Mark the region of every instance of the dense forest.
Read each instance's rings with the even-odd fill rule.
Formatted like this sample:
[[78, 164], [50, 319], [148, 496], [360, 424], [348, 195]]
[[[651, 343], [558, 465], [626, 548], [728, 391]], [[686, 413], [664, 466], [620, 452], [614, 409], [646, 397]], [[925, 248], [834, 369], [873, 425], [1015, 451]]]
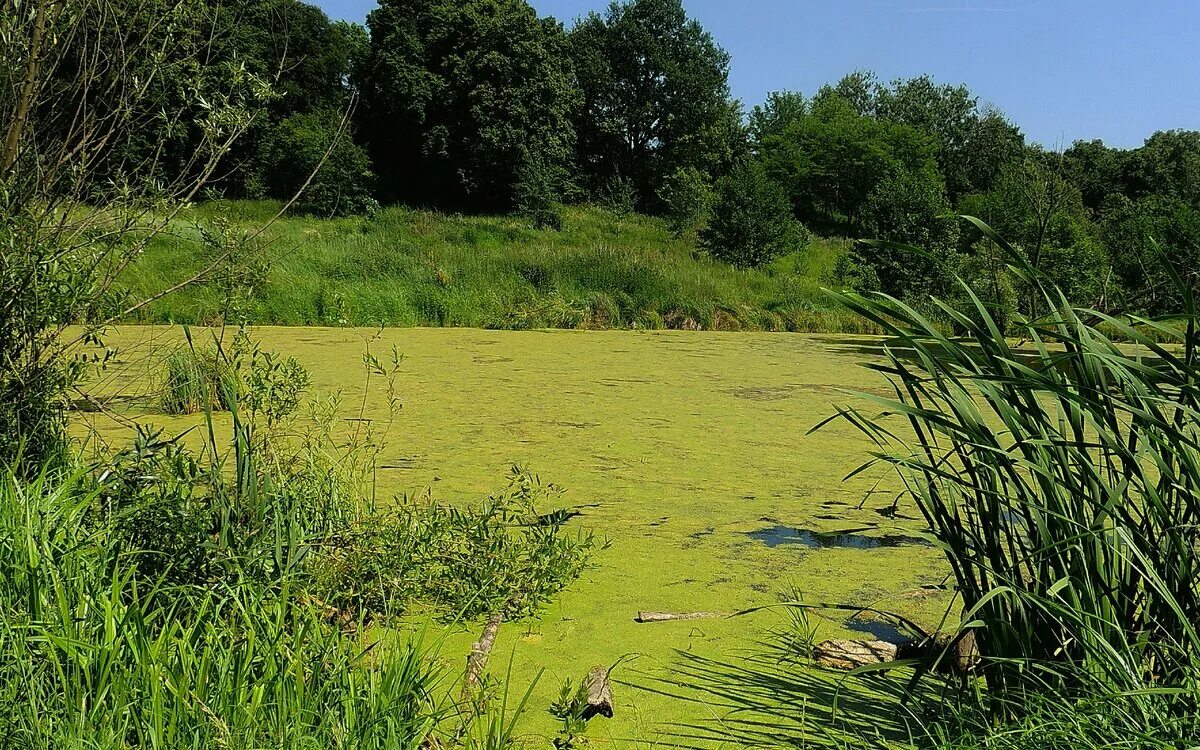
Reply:
[[[729, 93], [730, 54], [674, 0], [629, 0], [570, 24], [539, 16], [525, 0], [383, 0], [362, 26], [329, 20], [319, 8], [295, 0], [237, 1], [212, 5], [206, 75], [261, 82], [266, 102], [228, 155], [212, 188], [227, 197], [291, 199], [304, 188], [291, 211], [319, 216], [371, 213], [379, 204], [397, 203], [452, 212], [522, 214], [539, 227], [560, 226], [562, 205], [585, 202], [660, 215], [718, 259], [749, 268], [802, 246], [811, 234], [872, 238], [924, 248], [921, 256], [886, 244], [860, 244], [839, 265], [836, 282], [859, 289], [878, 289], [909, 299], [956, 294], [955, 274], [971, 281], [1003, 320], [1031, 303], [997, 260], [994, 246], [952, 214], [978, 215], [1023, 251], [1081, 304], [1162, 314], [1178, 306], [1153, 258], [1162, 253], [1190, 272], [1200, 261], [1200, 131], [1162, 131], [1129, 151], [1083, 140], [1058, 153], [1026, 141], [1020, 128], [966, 87], [922, 77], [886, 82], [859, 70], [815, 92], [778, 91], [749, 111]], [[145, 128], [112, 156], [111, 178], [136, 179], [126, 165], [153, 163], [156, 178], [168, 184], [195, 163], [197, 129], [147, 116]], [[169, 77], [157, 80], [163, 110], [178, 93]], [[145, 160], [125, 151], [156, 149], [173, 157]]]

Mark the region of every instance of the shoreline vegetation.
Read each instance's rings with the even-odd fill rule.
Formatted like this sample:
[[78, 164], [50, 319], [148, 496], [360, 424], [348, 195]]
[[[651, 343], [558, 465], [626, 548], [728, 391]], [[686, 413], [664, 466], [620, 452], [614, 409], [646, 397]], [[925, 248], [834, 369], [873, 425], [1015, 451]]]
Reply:
[[[872, 333], [875, 327], [835, 307], [821, 289], [837, 283], [838, 262], [849, 252], [849, 239], [820, 239], [761, 268], [741, 270], [706, 257], [689, 238], [676, 238], [663, 220], [636, 214], [618, 215], [597, 206], [566, 208], [562, 231], [540, 230], [515, 217], [457, 215], [396, 207], [383, 209], [373, 216], [336, 219], [282, 218], [200, 282], [146, 306], [122, 321], [128, 323], [453, 327], [504, 329], [648, 329]], [[137, 300], [195, 273], [211, 256], [213, 227], [219, 227], [226, 241], [263, 224], [280, 209], [271, 201], [213, 201], [188, 208], [121, 277], [120, 295]]]

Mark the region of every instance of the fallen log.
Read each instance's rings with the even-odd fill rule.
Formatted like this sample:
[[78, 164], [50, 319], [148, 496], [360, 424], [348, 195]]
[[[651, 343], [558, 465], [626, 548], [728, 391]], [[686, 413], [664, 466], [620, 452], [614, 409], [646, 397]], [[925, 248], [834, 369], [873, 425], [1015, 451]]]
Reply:
[[635, 620], [637, 623], [652, 623], [674, 621], [681, 621], [705, 619], [715, 619], [727, 617], [726, 613], [708, 612], [674, 613], [659, 612], [639, 611]]
[[467, 657], [467, 661], [462, 692], [463, 701], [467, 702], [479, 698], [481, 707], [483, 698], [479, 695], [483, 674], [492, 648], [503, 620], [503, 613], [496, 613], [487, 622], [478, 640], [473, 643]]
[[585, 680], [586, 706], [582, 719], [587, 720], [597, 715], [601, 715], [612, 719], [614, 712], [613, 694], [609, 676], [609, 670], [602, 666], [594, 666]]
[[843, 670], [851, 670], [865, 666], [882, 664], [897, 660], [898, 645], [881, 641], [829, 640], [817, 644], [813, 649], [813, 658], [819, 665], [829, 668]]
[[967, 675], [977, 667], [981, 658], [974, 632], [969, 631], [960, 635], [953, 633], [941, 633], [932, 637], [895, 644], [883, 641], [829, 640], [816, 645], [813, 650], [813, 658], [819, 665], [835, 669], [849, 670], [868, 665], [882, 664], [901, 659], [921, 659], [928, 665], [936, 665], [936, 671], [945, 674]]

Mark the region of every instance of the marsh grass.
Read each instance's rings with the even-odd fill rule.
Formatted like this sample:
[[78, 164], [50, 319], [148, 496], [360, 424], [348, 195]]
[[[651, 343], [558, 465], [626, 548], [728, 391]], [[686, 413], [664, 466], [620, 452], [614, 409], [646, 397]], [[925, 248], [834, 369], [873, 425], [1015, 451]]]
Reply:
[[[757, 270], [740, 271], [700, 254], [691, 243], [673, 236], [664, 221], [634, 214], [619, 215], [597, 207], [565, 208], [563, 231], [539, 230], [521, 218], [451, 215], [388, 207], [374, 217], [330, 220], [287, 218], [269, 229], [270, 269], [239, 306], [239, 315], [251, 324], [318, 325], [462, 326], [511, 329], [556, 328], [646, 328], [871, 332], [861, 320], [832, 306], [819, 290], [832, 282], [838, 258], [848, 251], [848, 241], [823, 239]], [[174, 224], [172, 234], [161, 236], [121, 279], [126, 292], [135, 297], [171, 285], [205, 261], [204, 227], [215, 222], [233, 228], [252, 226], [274, 213], [274, 203], [223, 201], [199, 205]], [[217, 277], [153, 303], [138, 313], [135, 321], [203, 324], [224, 322], [228, 291]]]
[[166, 413], [179, 415], [199, 413], [208, 409], [226, 411], [237, 397], [238, 379], [236, 371], [226, 363], [222, 362], [215, 349], [196, 349], [192, 347], [185, 347], [170, 353], [164, 361], [165, 376], [163, 385], [162, 404]]
[[[982, 712], [975, 712], [972, 700], [957, 704], [956, 727], [946, 741], [978, 733], [991, 746], [1068, 746], [1068, 737], [1085, 744], [1169, 747], [1200, 736], [1197, 702], [1200, 695], [1200, 560], [1200, 370], [1196, 307], [1189, 282], [1173, 277], [1186, 307], [1176, 325], [1074, 309], [1060, 292], [1024, 263], [1023, 255], [978, 221], [974, 222], [1006, 251], [1014, 272], [1039, 295], [1045, 316], [1016, 324], [1017, 342], [1002, 335], [986, 306], [964, 285], [974, 309], [967, 311], [936, 303], [963, 335], [951, 337], [910, 305], [883, 295], [836, 294], [841, 305], [878, 325], [890, 335], [886, 363], [870, 366], [889, 378], [892, 397], [864, 394], [880, 411], [845, 408], [838, 413], [872, 439], [876, 448], [868, 465], [893, 466], [933, 532], [954, 574], [963, 610], [961, 631], [974, 631], [982, 653]], [[1109, 329], [1136, 345], [1137, 353], [1112, 341]]]

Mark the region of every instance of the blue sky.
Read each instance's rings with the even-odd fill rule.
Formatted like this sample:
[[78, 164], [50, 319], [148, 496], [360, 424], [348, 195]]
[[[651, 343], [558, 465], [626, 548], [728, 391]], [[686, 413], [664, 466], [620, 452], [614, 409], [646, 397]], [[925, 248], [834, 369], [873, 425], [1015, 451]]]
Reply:
[[[981, 99], [1002, 109], [1034, 140], [1054, 149], [1080, 139], [1100, 138], [1113, 146], [1134, 147], [1157, 129], [1200, 129], [1200, 0], [731, 0], [684, 0], [688, 13], [702, 22], [732, 55], [732, 93], [750, 107], [772, 90], [791, 89], [808, 93], [856, 68], [872, 69], [884, 80], [929, 72], [942, 82], [967, 84]], [[540, 13], [569, 22], [590, 10], [605, 7], [607, 0], [530, 0]], [[374, 0], [316, 0], [331, 17], [360, 21], [375, 4]]]

